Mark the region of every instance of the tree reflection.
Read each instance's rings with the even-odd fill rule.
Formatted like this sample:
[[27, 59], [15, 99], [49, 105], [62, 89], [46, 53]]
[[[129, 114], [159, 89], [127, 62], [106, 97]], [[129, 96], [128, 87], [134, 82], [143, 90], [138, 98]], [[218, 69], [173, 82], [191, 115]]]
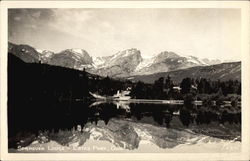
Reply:
[[[18, 111], [19, 116], [15, 118], [15, 122], [16, 124], [11, 127], [15, 130], [10, 133], [9, 137], [17, 137], [13, 140], [9, 141], [9, 145], [13, 147], [15, 142], [23, 137], [19, 137], [16, 135], [20, 132], [24, 132], [33, 138], [33, 135], [39, 137], [39, 131], [48, 131], [51, 135], [60, 131], [61, 130], [65, 130], [80, 129], [77, 127], [81, 127], [81, 131], [83, 131], [86, 124], [89, 123], [93, 123], [97, 125], [100, 120], [104, 121], [106, 126], [112, 118], [121, 119], [125, 119], [129, 118], [130, 121], [152, 124], [168, 128], [179, 128], [179, 126], [189, 127], [191, 123], [199, 125], [205, 124], [209, 124], [212, 122], [223, 123], [227, 122], [231, 124], [236, 123], [237, 124], [241, 122], [241, 113], [239, 112], [231, 113], [224, 109], [219, 112], [211, 107], [199, 106], [195, 107], [188, 104], [188, 106], [146, 103], [137, 103], [113, 101], [109, 102], [105, 101], [90, 102], [72, 101], [71, 103], [67, 102], [54, 102], [44, 108], [44, 104], [36, 105], [36, 109], [32, 109], [32, 107], [28, 106], [21, 111]], [[39, 117], [31, 116], [32, 120], [26, 121], [29, 116], [29, 112], [30, 110], [42, 113], [45, 117]], [[174, 117], [179, 119], [181, 121], [182, 125], [171, 123]], [[26, 118], [21, 120], [20, 117]], [[41, 114], [37, 115], [41, 116]]]
[[189, 126], [189, 125], [191, 122], [191, 113], [189, 112], [190, 111], [185, 108], [181, 108], [183, 109], [180, 109], [180, 119], [183, 125], [185, 126]]

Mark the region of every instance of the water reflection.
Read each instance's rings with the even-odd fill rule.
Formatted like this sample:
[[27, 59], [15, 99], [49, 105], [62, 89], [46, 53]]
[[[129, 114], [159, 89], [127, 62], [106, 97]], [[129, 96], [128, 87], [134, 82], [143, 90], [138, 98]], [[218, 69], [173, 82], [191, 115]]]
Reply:
[[[34, 103], [34, 106], [27, 106], [21, 110], [17, 107], [11, 109], [11, 114], [9, 113], [8, 123], [9, 125], [9, 147], [16, 148], [20, 144], [20, 140], [24, 140], [22, 146], [26, 146], [36, 139], [45, 140], [49, 141], [51, 139], [55, 140], [63, 145], [69, 142], [73, 135], [71, 131], [79, 131], [81, 134], [74, 134], [74, 137], [78, 136], [82, 141], [82, 145], [92, 134], [97, 135], [96, 129], [97, 131], [102, 134], [101, 139], [113, 140], [109, 142], [116, 142], [118, 146], [124, 144], [121, 142], [129, 142], [126, 146], [131, 149], [138, 147], [140, 138], [138, 133], [138, 129], [141, 130], [141, 133], [145, 132], [142, 128], [148, 128], [147, 132], [152, 131], [151, 128], [163, 127], [167, 132], [167, 129], [182, 129], [190, 128], [194, 133], [206, 135], [224, 139], [232, 139], [238, 136], [240, 133], [241, 110], [234, 107], [221, 108], [216, 106], [207, 107], [194, 105], [190, 106], [146, 103], [136, 103], [125, 101], [99, 101], [95, 102], [81, 101], [76, 101], [74, 102], [54, 102], [47, 106], [42, 103], [38, 105]], [[178, 144], [178, 137], [180, 134], [175, 133], [172, 135], [168, 136], [168, 144], [169, 146], [169, 139]], [[151, 132], [151, 135], [156, 135], [155, 138], [160, 137], [156, 140], [159, 140], [165, 132], [164, 131], [160, 132], [158, 128], [159, 133]], [[104, 125], [98, 125], [99, 121], [104, 121]], [[227, 128], [222, 124], [230, 124], [229, 128]], [[205, 125], [212, 125], [209, 130]], [[160, 145], [164, 147], [170, 147], [165, 145]], [[233, 125], [233, 129], [229, 130]], [[40, 139], [44, 137], [46, 139]]]

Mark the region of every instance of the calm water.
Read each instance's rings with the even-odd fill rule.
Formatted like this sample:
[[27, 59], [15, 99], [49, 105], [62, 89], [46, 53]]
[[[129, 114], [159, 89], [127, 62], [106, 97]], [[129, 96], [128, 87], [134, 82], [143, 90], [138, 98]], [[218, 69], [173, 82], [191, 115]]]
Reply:
[[[240, 141], [241, 129], [241, 112], [240, 107], [221, 107], [213, 106], [209, 107], [190, 105], [189, 106], [145, 103], [133, 103], [120, 101], [106, 102], [101, 101], [91, 102], [76, 101], [74, 102], [56, 102], [48, 104], [43, 103], [30, 105], [23, 109], [15, 108], [9, 110], [9, 148], [15, 149], [37, 145], [42, 145], [55, 143], [54, 147], [59, 146], [68, 147], [75, 144], [79, 147], [86, 147], [90, 140], [97, 140], [106, 141], [119, 148], [131, 150], [137, 149], [143, 143], [148, 143], [153, 144], [162, 149], [173, 148], [181, 144], [195, 144], [206, 137], [208, 137], [214, 141], [229, 140]], [[53, 151], [53, 148], [49, 150]]]

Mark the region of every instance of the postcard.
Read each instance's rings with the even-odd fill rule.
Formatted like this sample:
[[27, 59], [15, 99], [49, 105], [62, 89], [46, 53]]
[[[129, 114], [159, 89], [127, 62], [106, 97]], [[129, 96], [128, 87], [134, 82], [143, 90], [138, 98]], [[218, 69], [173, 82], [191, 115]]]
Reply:
[[249, 136], [249, 83], [250, 73], [249, 34], [249, 1], [167, 1], [25, 1], [21, 2], [13, 1], [2, 1], [1, 7], [1, 160], [189, 160], [249, 160], [250, 143]]

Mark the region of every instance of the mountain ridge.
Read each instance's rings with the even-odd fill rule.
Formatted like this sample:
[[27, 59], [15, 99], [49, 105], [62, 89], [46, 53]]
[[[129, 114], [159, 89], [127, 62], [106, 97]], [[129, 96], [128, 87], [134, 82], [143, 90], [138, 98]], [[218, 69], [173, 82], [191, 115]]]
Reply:
[[185, 77], [196, 78], [206, 78], [212, 80], [231, 80], [229, 79], [236, 80], [241, 80], [241, 63], [240, 61], [238, 62], [224, 63], [207, 66], [197, 66], [189, 68], [177, 70], [175, 71], [164, 72], [156, 73], [148, 75], [134, 75], [136, 76], [127, 77], [128, 80], [135, 81], [141, 81], [147, 83], [155, 83], [153, 82], [161, 77], [165, 77], [170, 76], [173, 81], [177, 83], [180, 83], [182, 79], [187, 78]]
[[47, 64], [65, 67], [80, 70], [85, 70], [91, 73], [101, 75], [99, 76], [122, 77], [127, 77], [141, 75], [147, 75], [164, 72], [169, 72], [188, 68], [198, 66], [206, 66], [223, 63], [218, 59], [199, 58], [194, 56], [182, 56], [173, 52], [169, 51], [163, 51], [156, 55], [150, 58], [142, 58], [141, 51], [135, 48], [120, 51], [115, 54], [109, 56], [99, 57], [94, 57], [85, 50], [83, 49], [66, 49], [62, 51], [57, 53], [50, 51], [46, 50], [42, 50], [36, 49], [28, 45], [17, 45], [9, 42], [8, 50], [26, 62], [39, 62]]

